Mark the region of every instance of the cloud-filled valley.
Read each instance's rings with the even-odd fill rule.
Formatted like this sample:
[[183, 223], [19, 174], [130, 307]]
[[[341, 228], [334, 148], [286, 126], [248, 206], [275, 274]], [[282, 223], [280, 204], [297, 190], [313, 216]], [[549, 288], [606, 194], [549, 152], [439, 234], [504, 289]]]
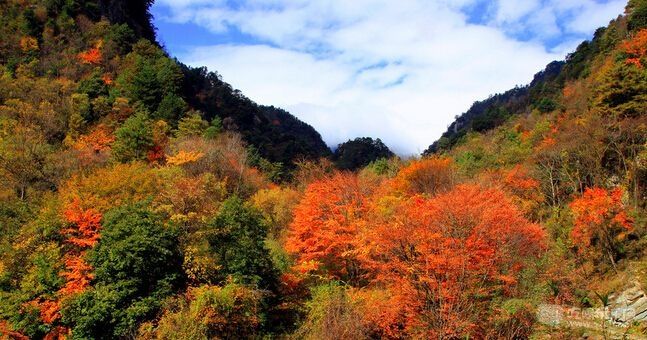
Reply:
[[[486, 2], [469, 0], [453, 1], [300, 1], [254, 0], [243, 1], [159, 0], [153, 9], [160, 39], [174, 56], [193, 66], [205, 65], [221, 74], [225, 80], [257, 103], [282, 107], [316, 128], [330, 146], [358, 136], [379, 137], [398, 154], [418, 154], [438, 138], [455, 116], [468, 109], [474, 101], [530, 81], [532, 76], [552, 60], [563, 59], [581, 40], [589, 38], [595, 29], [623, 12], [624, 1], [597, 2], [592, 0], [544, 1], [506, 1]], [[187, 28], [182, 35], [171, 35], [170, 29], [183, 26], [196, 30], [195, 35]]]

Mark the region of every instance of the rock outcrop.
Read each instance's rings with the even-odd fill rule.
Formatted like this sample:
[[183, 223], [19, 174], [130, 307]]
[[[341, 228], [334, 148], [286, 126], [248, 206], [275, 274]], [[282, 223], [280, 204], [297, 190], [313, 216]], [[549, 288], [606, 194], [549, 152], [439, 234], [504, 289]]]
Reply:
[[618, 294], [614, 294], [610, 296], [610, 310], [609, 317], [612, 322], [622, 325], [627, 325], [636, 322], [647, 322], [647, 297], [644, 290], [637, 283], [633, 283], [631, 286]]

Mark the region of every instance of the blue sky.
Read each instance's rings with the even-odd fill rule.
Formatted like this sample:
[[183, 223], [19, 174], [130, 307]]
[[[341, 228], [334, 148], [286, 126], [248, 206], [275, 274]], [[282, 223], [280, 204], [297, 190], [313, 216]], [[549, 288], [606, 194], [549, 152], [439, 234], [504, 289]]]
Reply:
[[533, 75], [551, 61], [562, 59], [584, 39], [589, 39], [597, 27], [603, 26], [623, 12], [625, 1], [567, 0], [352, 0], [307, 1], [299, 0], [157, 0], [152, 9], [160, 40], [172, 55], [193, 66], [205, 66], [220, 73], [227, 82], [258, 103], [283, 107], [317, 129], [330, 146], [360, 136], [379, 137], [396, 152], [403, 155], [420, 153], [440, 135], [457, 114], [465, 111], [474, 101], [530, 81]]

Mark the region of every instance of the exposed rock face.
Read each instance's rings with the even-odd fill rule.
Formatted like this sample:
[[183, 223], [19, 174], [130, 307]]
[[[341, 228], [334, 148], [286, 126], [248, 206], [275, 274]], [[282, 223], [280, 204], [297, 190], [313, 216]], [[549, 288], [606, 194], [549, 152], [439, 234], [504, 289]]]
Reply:
[[618, 294], [613, 294], [610, 298], [610, 318], [613, 322], [621, 324], [628, 324], [634, 322], [647, 322], [647, 297], [643, 289], [636, 283], [635, 283], [627, 289]]
[[607, 332], [614, 339], [647, 339], [647, 337], [640, 335], [635, 335], [627, 336], [623, 331], [636, 322], [642, 322], [647, 323], [647, 296], [642, 288], [639, 284], [634, 282], [625, 289], [609, 296], [609, 305], [604, 308], [600, 307], [596, 308], [582, 308], [552, 304], [542, 304], [538, 306], [537, 314], [537, 318], [540, 323], [553, 327], [560, 326], [564, 326], [587, 329], [597, 332]]

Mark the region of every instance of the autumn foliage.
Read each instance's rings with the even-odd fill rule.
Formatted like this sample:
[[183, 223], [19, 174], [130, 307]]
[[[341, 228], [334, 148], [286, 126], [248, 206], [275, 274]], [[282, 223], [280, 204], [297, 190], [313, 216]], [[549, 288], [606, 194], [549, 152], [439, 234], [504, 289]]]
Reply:
[[415, 196], [398, 206], [396, 212], [380, 224], [365, 237], [368, 242], [365, 260], [376, 273], [374, 282], [389, 286], [393, 296], [393, 304], [400, 306], [403, 320], [393, 320], [391, 325], [383, 325], [388, 329], [403, 326], [412, 334], [422, 337], [449, 337], [470, 334], [483, 334], [479, 322], [489, 311], [488, 302], [496, 295], [513, 293], [520, 272], [524, 267], [526, 259], [539, 255], [543, 247], [544, 233], [541, 227], [526, 220], [501, 190], [487, 189], [474, 185], [462, 185], [447, 193], [430, 199]]
[[452, 159], [448, 158], [441, 158], [433, 157], [413, 161], [407, 166], [400, 170], [394, 181], [395, 187], [408, 194], [429, 194], [433, 195], [447, 190], [455, 183], [455, 172]]
[[290, 227], [286, 244], [286, 251], [298, 255], [296, 268], [304, 272], [313, 271], [334, 278], [345, 280], [351, 280], [358, 279], [360, 274], [358, 264], [353, 252], [355, 248], [355, 240], [362, 225], [364, 215], [367, 210], [366, 196], [356, 176], [349, 174], [337, 174], [331, 177], [312, 183], [306, 190], [303, 198], [294, 211], [294, 219]]
[[78, 57], [81, 62], [85, 64], [96, 65], [100, 64], [102, 60], [102, 54], [100, 49], [96, 47], [95, 47], [83, 52], [82, 52], [78, 54]]
[[[625, 327], [627, 336], [645, 332], [644, 327], [615, 317], [628, 283], [645, 287], [647, 220], [647, 0], [629, 0], [627, 11], [559, 61], [551, 62], [524, 85], [473, 103], [420, 157], [395, 155], [380, 140], [362, 136], [331, 150], [312, 127], [280, 109], [255, 103], [215, 71], [181, 64], [154, 38], [149, 1], [0, 0], [0, 193], [0, 339], [284, 339], [518, 339], [580, 336]], [[572, 330], [573, 323], [544, 323], [544, 304], [608, 312], [614, 317], [612, 329], [597, 321], [580, 323], [592, 329]]]
[[478, 320], [487, 316], [491, 299], [500, 295], [514, 294], [519, 275], [528, 260], [542, 253], [545, 234], [541, 227], [528, 221], [503, 191], [474, 185], [461, 185], [445, 193], [429, 198], [417, 194], [399, 202], [389, 211], [373, 210], [373, 203], [362, 189], [358, 177], [351, 175], [339, 174], [312, 184], [306, 189], [305, 196], [295, 210], [295, 218], [290, 228], [286, 248], [297, 257], [296, 269], [320, 276], [344, 280], [358, 287], [366, 286], [387, 287], [390, 307], [367, 314], [378, 320], [382, 336], [394, 336], [402, 327], [413, 337], [449, 337], [467, 334], [484, 334]]
[[63, 229], [61, 233], [66, 236], [66, 242], [73, 246], [65, 259], [65, 264], [66, 270], [61, 275], [66, 279], [66, 283], [60, 291], [61, 295], [66, 296], [81, 292], [88, 287], [93, 276], [91, 273], [92, 268], [84, 259], [85, 251], [95, 246], [100, 236], [99, 232], [101, 227], [100, 223], [102, 215], [93, 209], [81, 209], [79, 200], [75, 199], [64, 212], [65, 220], [70, 224], [68, 228]]
[[30, 338], [22, 334], [11, 329], [11, 328], [6, 321], [2, 320], [0, 320], [0, 339], [7, 339], [26, 340]]
[[[87, 289], [90, 285], [93, 277], [92, 268], [84, 259], [86, 250], [95, 246], [100, 236], [101, 222], [102, 215], [93, 209], [83, 209], [79, 200], [75, 199], [68, 205], [63, 214], [68, 226], [60, 231], [69, 247], [64, 257], [65, 270], [60, 274], [66, 281], [57, 293], [58, 300], [40, 300], [35, 302], [40, 310], [41, 319], [48, 324], [52, 324], [60, 319], [60, 302]], [[55, 327], [46, 337], [54, 339], [68, 332]]]
[[591, 247], [596, 248], [615, 266], [615, 258], [618, 254], [617, 243], [623, 239], [632, 228], [633, 222], [627, 214], [627, 210], [622, 201], [623, 191], [619, 188], [608, 190], [597, 187], [587, 188], [582, 196], [576, 199], [570, 204], [575, 220], [571, 236], [580, 253], [590, 251]]
[[647, 29], [643, 29], [638, 32], [629, 40], [624, 41], [621, 46], [621, 50], [628, 55], [627, 56], [626, 63], [635, 65], [640, 68], [644, 67], [642, 59], [646, 56], [647, 52]]

